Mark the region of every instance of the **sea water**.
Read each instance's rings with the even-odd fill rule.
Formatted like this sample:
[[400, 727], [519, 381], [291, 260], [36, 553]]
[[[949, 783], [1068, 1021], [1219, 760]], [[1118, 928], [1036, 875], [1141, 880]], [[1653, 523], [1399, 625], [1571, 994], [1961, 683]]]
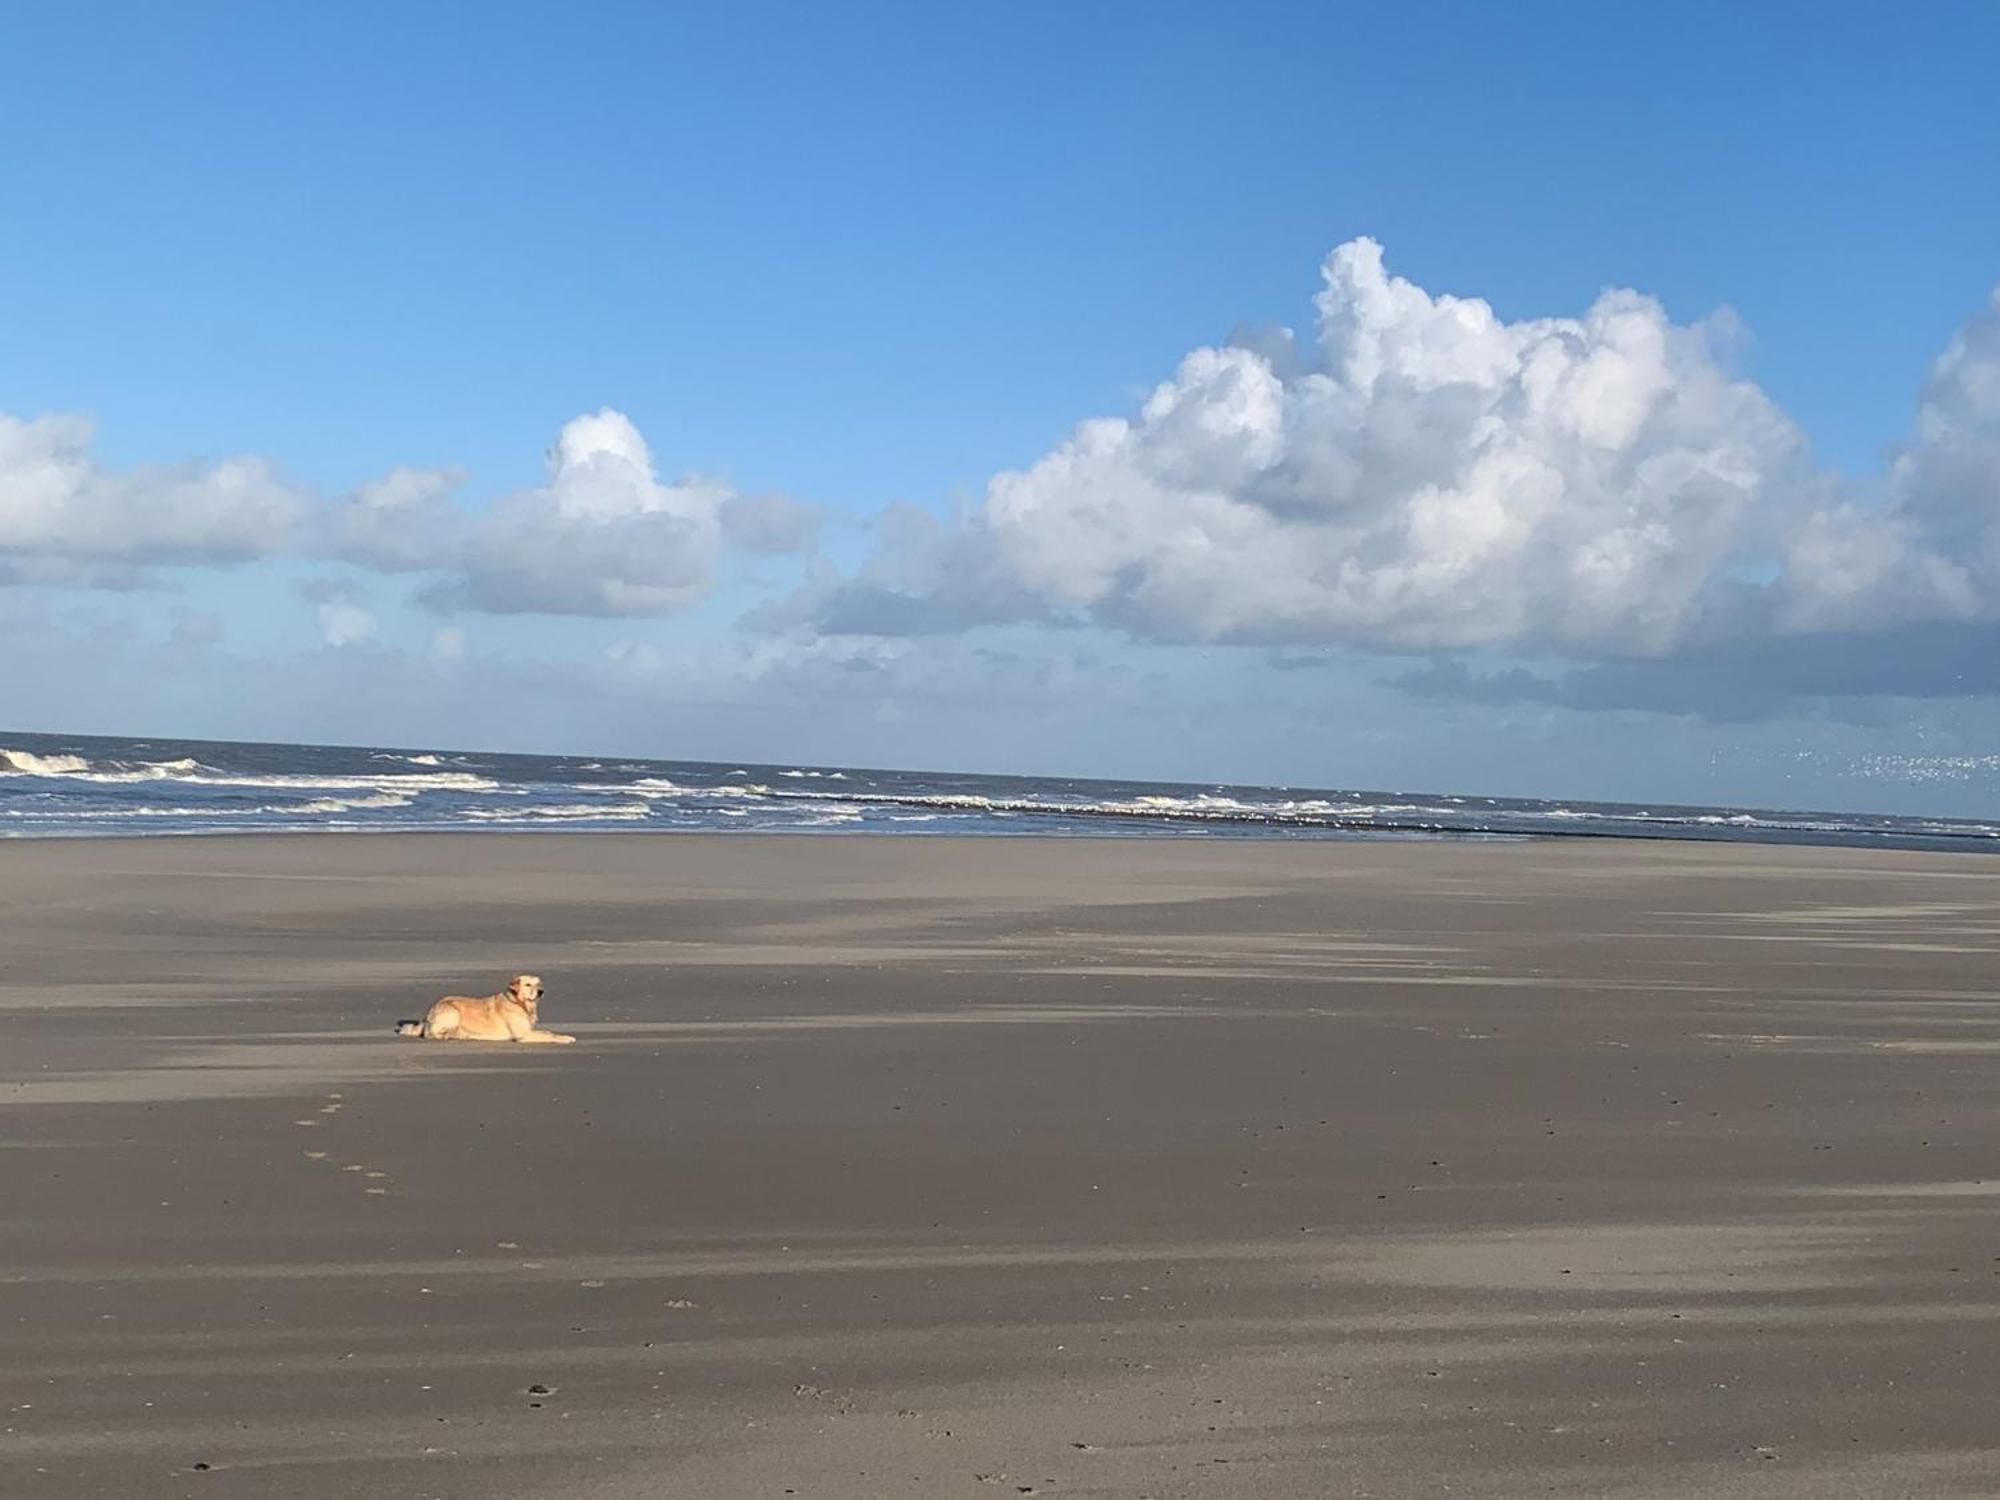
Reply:
[[797, 765], [739, 764], [440, 750], [102, 738], [0, 732], [0, 836], [308, 831], [644, 830], [996, 835], [1019, 834], [1244, 837], [1424, 837], [1615, 836], [1917, 848], [2000, 849], [2000, 823], [1975, 820], [1717, 807], [1651, 806], [1351, 789], [1182, 784]]

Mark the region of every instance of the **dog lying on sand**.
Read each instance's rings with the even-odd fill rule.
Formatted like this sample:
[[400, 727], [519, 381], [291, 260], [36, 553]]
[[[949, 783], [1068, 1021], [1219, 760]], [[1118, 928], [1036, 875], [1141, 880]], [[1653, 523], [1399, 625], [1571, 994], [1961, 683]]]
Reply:
[[405, 1020], [397, 1022], [397, 1034], [433, 1040], [494, 1041], [545, 1044], [570, 1044], [576, 1037], [538, 1028], [538, 1006], [544, 987], [539, 976], [525, 974], [516, 976], [503, 991], [484, 997], [447, 996], [434, 1003], [421, 1021]]

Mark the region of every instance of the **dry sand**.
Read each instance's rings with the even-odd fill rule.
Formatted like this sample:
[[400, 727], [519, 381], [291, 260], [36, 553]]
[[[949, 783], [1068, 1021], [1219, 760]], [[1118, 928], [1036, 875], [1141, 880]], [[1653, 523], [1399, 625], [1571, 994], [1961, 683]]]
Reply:
[[[1989, 1495], [1999, 1491], [2000, 859], [1681, 844], [324, 836], [0, 844], [0, 1493], [12, 1496], [724, 1497]], [[389, 1029], [443, 990], [493, 986], [519, 968], [547, 977], [549, 1023], [582, 1036], [565, 1049], [399, 1042]]]

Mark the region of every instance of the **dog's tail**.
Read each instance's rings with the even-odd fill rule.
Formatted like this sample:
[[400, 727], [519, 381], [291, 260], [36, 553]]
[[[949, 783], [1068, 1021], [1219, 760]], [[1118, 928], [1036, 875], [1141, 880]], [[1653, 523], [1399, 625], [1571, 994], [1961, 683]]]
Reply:
[[425, 1035], [424, 1023], [419, 1020], [399, 1020], [396, 1025], [396, 1032], [399, 1036], [414, 1037], [421, 1037]]

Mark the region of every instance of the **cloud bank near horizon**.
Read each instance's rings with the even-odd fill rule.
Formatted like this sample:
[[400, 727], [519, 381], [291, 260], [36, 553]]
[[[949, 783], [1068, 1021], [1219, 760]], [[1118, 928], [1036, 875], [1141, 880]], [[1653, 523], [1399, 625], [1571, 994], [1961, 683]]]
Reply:
[[428, 574], [419, 597], [439, 610], [619, 617], [672, 614], [707, 595], [725, 545], [765, 554], [810, 551], [816, 544], [818, 512], [786, 495], [743, 495], [720, 481], [694, 476], [663, 483], [642, 434], [624, 413], [606, 409], [568, 421], [547, 453], [545, 483], [497, 499], [483, 513], [465, 509], [453, 499], [466, 477], [456, 470], [399, 468], [340, 497], [327, 498], [288, 480], [265, 458], [243, 457], [116, 473], [91, 456], [92, 425], [84, 418], [58, 415], [24, 419], [0, 413], [0, 583], [126, 589], [146, 587], [162, 567], [235, 565], [284, 557], [343, 562], [381, 574]]

